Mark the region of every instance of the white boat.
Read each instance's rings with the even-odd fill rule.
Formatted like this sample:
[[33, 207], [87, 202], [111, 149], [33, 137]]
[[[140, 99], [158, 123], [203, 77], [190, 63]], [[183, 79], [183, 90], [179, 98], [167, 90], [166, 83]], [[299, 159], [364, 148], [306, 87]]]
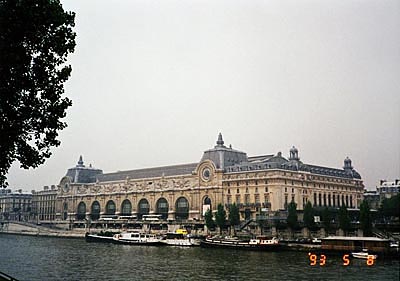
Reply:
[[161, 241], [163, 243], [170, 246], [200, 246], [200, 239], [194, 237], [189, 235], [185, 235], [181, 233], [167, 233], [163, 238]]
[[370, 255], [367, 251], [363, 251], [361, 252], [351, 252], [352, 257], [362, 259], [366, 259], [371, 258], [375, 260], [379, 256], [371, 254]]
[[122, 244], [139, 245], [164, 245], [161, 242], [162, 237], [157, 236], [153, 234], [138, 232], [125, 232], [123, 233], [117, 234], [113, 236], [113, 241], [116, 243]]
[[280, 247], [280, 243], [278, 239], [274, 237], [273, 238], [259, 237], [254, 239], [246, 240], [241, 240], [236, 237], [223, 237], [225, 238], [217, 237], [210, 237], [201, 242], [201, 247], [233, 248], [238, 249], [259, 250], [263, 251], [278, 250]]

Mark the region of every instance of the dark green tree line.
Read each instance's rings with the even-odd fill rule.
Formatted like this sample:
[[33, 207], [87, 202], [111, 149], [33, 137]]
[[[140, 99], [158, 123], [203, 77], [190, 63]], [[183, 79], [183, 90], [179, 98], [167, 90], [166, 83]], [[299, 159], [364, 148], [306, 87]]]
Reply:
[[220, 229], [220, 234], [222, 234], [222, 229], [225, 227], [226, 223], [226, 212], [222, 204], [218, 204], [217, 208], [217, 212], [215, 214], [215, 220], [216, 224]]
[[239, 209], [235, 203], [234, 203], [229, 206], [229, 211], [228, 218], [231, 228], [233, 228], [233, 229], [236, 236], [235, 226], [240, 224], [240, 218]]

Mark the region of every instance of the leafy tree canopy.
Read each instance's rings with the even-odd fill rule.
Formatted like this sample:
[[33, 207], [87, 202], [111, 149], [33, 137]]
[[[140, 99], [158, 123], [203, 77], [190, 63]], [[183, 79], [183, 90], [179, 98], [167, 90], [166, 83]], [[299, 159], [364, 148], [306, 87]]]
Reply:
[[338, 216], [339, 222], [339, 226], [342, 230], [347, 231], [349, 230], [351, 225], [350, 224], [350, 218], [346, 206], [342, 205], [339, 210]]
[[204, 216], [205, 222], [206, 225], [208, 229], [213, 229], [215, 227], [215, 223], [213, 219], [213, 215], [211, 210], [209, 210], [211, 209], [207, 210]]
[[399, 217], [400, 215], [400, 194], [397, 195], [392, 197], [388, 199], [387, 198], [383, 199], [380, 210], [380, 213], [384, 215], [382, 216], [389, 217]]
[[311, 229], [315, 226], [314, 217], [314, 213], [315, 213], [310, 201], [308, 201], [305, 206], [304, 208], [304, 212], [303, 217], [304, 224], [307, 228]]
[[215, 220], [217, 225], [220, 229], [220, 232], [222, 232], [222, 228], [224, 228], [226, 223], [226, 212], [222, 204], [218, 204], [217, 208], [217, 212], [215, 214]]
[[17, 159], [23, 168], [37, 167], [51, 156], [50, 148], [61, 144], [57, 139], [58, 131], [66, 127], [65, 122], [60, 121], [66, 114], [66, 109], [73, 103], [67, 98], [61, 98], [64, 91], [63, 83], [70, 77], [71, 67], [66, 65], [67, 55], [75, 50], [75, 35], [73, 31], [75, 14], [71, 12], [65, 12], [58, 0], [0, 0], [0, 162], [0, 186], [7, 186], [6, 175], [12, 163]]
[[361, 228], [363, 231], [364, 236], [368, 236], [372, 234], [372, 221], [370, 211], [370, 207], [368, 201], [365, 200], [361, 203], [360, 208], [360, 214], [359, 219], [361, 226]]
[[291, 201], [288, 206], [288, 212], [287, 223], [289, 227], [293, 229], [297, 226], [298, 222], [297, 209], [297, 205], [295, 202]]
[[232, 227], [233, 226], [240, 224], [240, 218], [239, 209], [235, 203], [234, 203], [229, 206], [229, 216], [228, 214], [229, 221]]
[[322, 212], [322, 217], [323, 225], [326, 230], [329, 230], [331, 227], [332, 214], [330, 209], [327, 207], [325, 207]]

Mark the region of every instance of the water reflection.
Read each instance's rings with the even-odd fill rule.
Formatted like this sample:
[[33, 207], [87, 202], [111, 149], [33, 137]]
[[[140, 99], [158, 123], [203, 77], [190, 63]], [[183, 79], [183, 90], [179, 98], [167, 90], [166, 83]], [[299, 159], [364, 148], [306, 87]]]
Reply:
[[399, 261], [378, 261], [373, 267], [367, 267], [363, 261], [352, 261], [351, 265], [347, 267], [342, 266], [341, 257], [328, 257], [326, 266], [310, 267], [307, 253], [291, 252], [253, 252], [217, 249], [135, 246], [91, 243], [87, 243], [83, 240], [4, 235], [0, 234], [0, 270], [9, 274], [21, 280], [367, 280], [399, 280]]

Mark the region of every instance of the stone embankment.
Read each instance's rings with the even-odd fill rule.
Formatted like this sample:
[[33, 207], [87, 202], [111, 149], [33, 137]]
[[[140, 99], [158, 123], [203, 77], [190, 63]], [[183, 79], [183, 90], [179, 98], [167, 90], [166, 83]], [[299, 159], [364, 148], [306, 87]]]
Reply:
[[25, 224], [15, 223], [11, 223], [4, 224], [0, 229], [0, 234], [15, 234], [19, 235], [40, 236], [53, 237], [76, 238], [84, 238], [86, 232], [77, 230], [70, 231], [66, 230], [58, 230], [31, 224], [32, 225]]

